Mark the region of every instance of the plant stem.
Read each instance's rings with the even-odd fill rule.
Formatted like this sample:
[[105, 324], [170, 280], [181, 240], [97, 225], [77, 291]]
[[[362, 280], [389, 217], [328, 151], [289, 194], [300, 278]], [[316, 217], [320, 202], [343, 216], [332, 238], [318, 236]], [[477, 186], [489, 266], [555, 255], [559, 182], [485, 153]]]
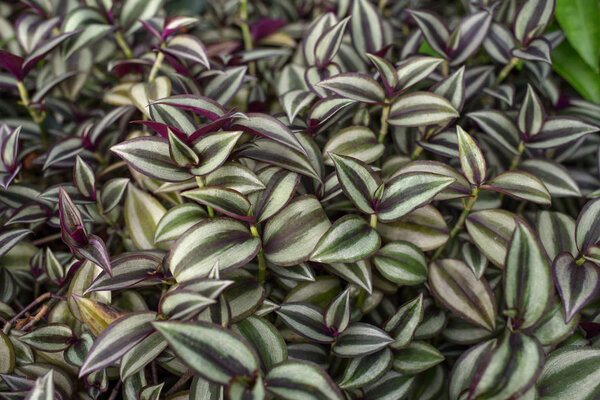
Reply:
[[[265, 281], [267, 265], [262, 247], [257, 255], [258, 263], [259, 263], [258, 267], [259, 267], [257, 276], [257, 280], [261, 283]], [[252, 236], [260, 239], [260, 235], [257, 228], [255, 224], [250, 224], [250, 228]]]
[[49, 144], [47, 131], [44, 124], [45, 116], [45, 112], [38, 113], [35, 109], [31, 108], [29, 96], [27, 90], [22, 81], [17, 81], [17, 86], [21, 101], [23, 105], [28, 111], [33, 121], [37, 124], [39, 128], [42, 141], [44, 148], [47, 148]]
[[164, 55], [162, 52], [158, 52], [151, 70], [149, 74], [148, 81], [149, 83], [153, 83], [159, 70], [160, 70], [162, 63], [164, 59]]
[[378, 223], [377, 215], [375, 214], [371, 214], [370, 219], [370, 226], [374, 229], [378, 228], [377, 227], [377, 221]]
[[411, 160], [416, 160], [422, 152], [423, 150], [423, 148], [417, 145], [413, 151], [410, 156]]
[[56, 240], [61, 238], [61, 233], [55, 233], [57, 234], [50, 235], [43, 238], [41, 238], [31, 242], [32, 245], [37, 246]]
[[524, 151], [524, 143], [525, 142], [521, 141], [518, 146], [518, 154], [515, 155], [512, 160], [509, 169], [511, 170], [516, 168], [519, 164], [521, 158]]
[[472, 193], [470, 198], [465, 204], [462, 212], [453, 228], [449, 233], [449, 237], [445, 244], [438, 248], [432, 257], [431, 261], [435, 261], [443, 252], [447, 244], [458, 234], [464, 225], [465, 222], [478, 197], [479, 188], [475, 188]]
[[114, 36], [117, 42], [117, 43], [123, 52], [127, 59], [128, 58], [132, 58], [133, 54], [131, 50], [125, 40], [120, 31], [117, 31]]
[[[248, 23], [247, 24], [248, 16], [248, 10], [247, 8], [248, 4], [248, 0], [240, 0], [240, 13], [242, 36], [245, 50], [249, 51], [253, 49], [252, 39]], [[249, 68], [249, 74], [256, 77], [256, 68], [254, 62], [249, 62], [248, 66]]]
[[165, 396], [169, 396], [173, 394], [189, 380], [193, 375], [192, 371], [188, 370], [165, 394]]
[[360, 289], [357, 299], [357, 301], [356, 305], [358, 308], [362, 308], [363, 305], [366, 298], [366, 290], [362, 289]]
[[584, 264], [586, 260], [583, 255], [576, 260], [576, 265], [579, 266], [583, 265]]
[[[205, 185], [203, 178], [200, 176], [196, 176], [196, 181], [199, 188], [203, 188]], [[207, 207], [207, 211], [210, 218], [214, 217], [214, 211], [212, 207], [208, 206]]]
[[448, 77], [449, 73], [449, 64], [448, 60], [444, 60], [442, 64], [442, 76], [445, 77], [443, 78]]
[[383, 143], [388, 132], [388, 122], [390, 111], [391, 105], [387, 103], [387, 98], [382, 108], [381, 120], [381, 125], [378, 140], [379, 143]]
[[494, 88], [500, 85], [505, 78], [507, 77], [514, 67], [518, 64], [519, 60], [518, 58], [512, 57], [510, 61], [500, 72], [493, 86]]

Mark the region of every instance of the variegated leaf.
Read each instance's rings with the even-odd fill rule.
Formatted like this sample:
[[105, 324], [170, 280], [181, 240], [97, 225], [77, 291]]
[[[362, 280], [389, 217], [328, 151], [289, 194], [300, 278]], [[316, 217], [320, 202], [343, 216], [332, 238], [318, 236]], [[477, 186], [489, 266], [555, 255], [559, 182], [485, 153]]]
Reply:
[[354, 204], [359, 210], [367, 214], [374, 214], [374, 197], [375, 193], [382, 183], [381, 179], [368, 165], [354, 158], [330, 153], [330, 156], [334, 164], [340, 185], [345, 194]]
[[154, 238], [154, 243], [170, 240], [174, 240], [180, 237], [188, 229], [208, 216], [206, 212], [202, 207], [192, 203], [183, 203], [168, 210], [157, 223]]
[[566, 145], [567, 144], [576, 141], [585, 136], [599, 131], [598, 127], [573, 117], [554, 116], [546, 119], [545, 123], [539, 133], [527, 141], [526, 146], [530, 148], [539, 149], [548, 149]]
[[230, 128], [239, 130], [275, 141], [281, 144], [299, 152], [304, 153], [304, 149], [297, 139], [293, 134], [290, 129], [281, 122], [275, 118], [265, 114], [253, 113], [248, 113], [245, 118], [236, 119]]
[[600, 350], [595, 347], [581, 346], [566, 346], [552, 352], [548, 356], [542, 372], [538, 380], [537, 386], [540, 399], [549, 400], [559, 400], [567, 396], [576, 399], [592, 399], [598, 396], [600, 392], [600, 371], [595, 367], [600, 359]]
[[393, 363], [393, 368], [398, 371], [409, 375], [416, 374], [427, 370], [444, 361], [445, 357], [434, 346], [422, 341], [414, 341], [407, 346], [400, 350], [396, 351]]
[[368, 52], [373, 53], [379, 51], [385, 45], [383, 23], [381, 16], [375, 6], [367, 0], [352, 0], [351, 23], [350, 30], [354, 47], [361, 56]]
[[463, 173], [469, 182], [474, 185], [480, 185], [485, 181], [487, 170], [486, 161], [481, 150], [470, 135], [459, 126], [457, 126], [457, 133], [460, 163]]
[[329, 154], [351, 157], [359, 160], [367, 164], [372, 163], [380, 158], [383, 154], [385, 148], [383, 144], [379, 143], [373, 131], [363, 126], [352, 126], [340, 130], [331, 136], [323, 148], [323, 158], [325, 165], [333, 166], [334, 164]]
[[543, 182], [533, 175], [527, 172], [516, 170], [513, 170], [502, 173], [486, 183], [482, 188], [506, 194], [512, 197], [523, 200], [529, 201], [548, 206], [551, 204], [551, 195]]
[[220, 131], [203, 136], [194, 144], [193, 149], [195, 153], [199, 156], [200, 162], [195, 166], [190, 169], [190, 173], [194, 175], [206, 175], [214, 171], [222, 165], [226, 161], [236, 144], [242, 133], [241, 131]]
[[513, 29], [516, 39], [523, 45], [527, 45], [533, 39], [541, 35], [551, 21], [555, 10], [555, 1], [549, 0], [525, 0], [521, 5], [515, 17], [513, 25]]
[[348, 17], [325, 30], [316, 43], [314, 52], [317, 65], [322, 66], [326, 66], [336, 55], [340, 47], [346, 26], [350, 18]]
[[427, 269], [426, 258], [420, 249], [411, 243], [398, 241], [389, 243], [382, 247], [372, 259], [378, 271], [389, 280], [398, 284], [407, 285], [415, 285], [424, 282], [427, 278]]
[[233, 329], [248, 341], [254, 348], [257, 352], [262, 364], [263, 369], [267, 371], [274, 366], [287, 359], [287, 351], [286, 344], [277, 329], [269, 322], [265, 319], [253, 315], [234, 325]]
[[284, 324], [297, 334], [314, 342], [321, 343], [332, 343], [335, 339], [331, 330], [323, 323], [323, 311], [319, 308], [311, 304], [299, 302], [285, 302], [276, 312]]
[[149, 194], [137, 188], [131, 183], [128, 188], [124, 208], [125, 224], [129, 232], [131, 238], [136, 247], [141, 250], [154, 249], [154, 238], [157, 225], [166, 212], [166, 210], [158, 200]]
[[351, 312], [350, 291], [348, 289], [336, 296], [328, 305], [323, 316], [325, 325], [330, 329], [332, 329], [336, 332], [343, 332], [350, 322]]
[[37, 349], [47, 352], [55, 352], [62, 351], [68, 348], [74, 340], [75, 336], [71, 328], [67, 325], [54, 323], [39, 327], [31, 332], [19, 337], [19, 340]]
[[350, 325], [337, 339], [332, 348], [332, 353], [339, 357], [349, 358], [363, 357], [377, 352], [383, 349], [394, 341], [386, 332], [370, 324], [357, 322]]
[[552, 197], [580, 197], [581, 193], [578, 184], [571, 176], [566, 168], [559, 164], [550, 160], [531, 158], [520, 163], [519, 168], [531, 174], [539, 179], [544, 185]]
[[171, 39], [168, 43], [166, 47], [162, 47], [160, 50], [172, 56], [178, 57], [196, 63], [200, 64], [209, 69], [210, 65], [206, 49], [204, 45], [200, 39], [192, 35], [184, 34], [179, 34]]
[[279, 364], [270, 370], [266, 377], [266, 381], [267, 389], [276, 396], [285, 400], [294, 400], [302, 398], [308, 400], [342, 400], [343, 398], [338, 388], [325, 371], [311, 363], [290, 360]]
[[401, 306], [388, 320], [383, 327], [386, 331], [390, 333], [394, 340], [390, 345], [391, 348], [396, 349], [400, 349], [406, 347], [412, 340], [416, 329], [423, 319], [423, 295], [421, 294], [414, 299], [409, 301]]
[[502, 112], [494, 110], [482, 110], [469, 113], [467, 116], [476, 122], [478, 126], [504, 148], [513, 154], [518, 154], [518, 147], [521, 139], [521, 135], [514, 121]]
[[530, 85], [528, 85], [527, 93], [519, 110], [517, 121], [518, 129], [528, 138], [534, 138], [541, 130], [545, 120], [545, 111], [541, 100]]
[[292, 90], [279, 97], [279, 100], [282, 107], [286, 113], [289, 121], [293, 123], [297, 115], [311, 103], [316, 97], [314, 93], [300, 89]]
[[509, 211], [497, 209], [491, 209], [472, 212], [466, 220], [466, 228], [473, 242], [478, 248], [493, 264], [502, 269], [504, 266], [509, 242], [515, 228], [515, 219], [521, 219]]
[[565, 323], [571, 321], [575, 315], [593, 299], [600, 289], [600, 267], [591, 262], [586, 261], [581, 264], [577, 263], [573, 256], [566, 252], [562, 252], [556, 258], [552, 266], [554, 281], [563, 304], [565, 317]]
[[576, 230], [575, 234], [577, 247], [581, 253], [587, 252], [588, 248], [600, 241], [600, 224], [597, 223], [600, 219], [600, 199], [595, 199], [586, 203], [586, 204], [579, 214], [576, 223]]
[[248, 221], [254, 218], [248, 215], [251, 207], [249, 200], [242, 194], [232, 189], [212, 186], [205, 186], [203, 187], [191, 190], [181, 193], [183, 197], [193, 200], [208, 207], [211, 207], [217, 211], [237, 219]]
[[402, 62], [397, 66], [396, 71], [398, 78], [398, 82], [395, 88], [399, 90], [405, 90], [416, 84], [430, 75], [444, 60], [439, 58], [431, 57], [414, 57], [416, 58], [411, 58]]
[[376, 383], [391, 367], [393, 358], [393, 353], [389, 348], [363, 357], [356, 358], [352, 358], [345, 369], [339, 381], [339, 387], [346, 390], [354, 388], [360, 388], [372, 383]]
[[385, 98], [385, 94], [384, 90], [374, 79], [367, 75], [358, 73], [343, 73], [321, 81], [318, 85], [342, 97], [365, 103], [378, 103], [383, 102]]
[[444, 123], [458, 117], [459, 113], [449, 101], [443, 97], [433, 93], [427, 92], [417, 91], [397, 97], [392, 104], [388, 121], [390, 125], [409, 127], [414, 127], [438, 124]]
[[446, 55], [446, 44], [450, 35], [449, 29], [439, 16], [431, 12], [423, 10], [408, 10], [411, 17], [415, 20], [427, 42], [435, 51], [441, 55]]

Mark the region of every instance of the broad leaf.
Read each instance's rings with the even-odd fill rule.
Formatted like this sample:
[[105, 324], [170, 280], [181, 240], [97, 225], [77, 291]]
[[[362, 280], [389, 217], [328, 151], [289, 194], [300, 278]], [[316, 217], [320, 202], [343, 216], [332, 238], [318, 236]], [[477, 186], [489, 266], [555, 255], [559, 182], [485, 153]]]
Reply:
[[311, 363], [290, 360], [282, 363], [272, 368], [266, 376], [266, 383], [268, 390], [278, 397], [287, 400], [295, 400], [299, 399], [314, 400], [342, 400], [343, 398], [337, 387], [325, 371]]
[[384, 350], [367, 356], [351, 359], [344, 371], [342, 377], [338, 379], [340, 388], [345, 389], [358, 388], [378, 381], [391, 367], [393, 357], [393, 353], [389, 348]]
[[445, 360], [445, 358], [434, 346], [422, 341], [414, 341], [402, 349], [395, 352], [393, 364], [394, 369], [405, 374], [416, 374], [431, 368]]
[[358, 322], [350, 325], [337, 339], [332, 348], [332, 353], [339, 357], [348, 358], [363, 357], [378, 352], [393, 342], [393, 339], [384, 331], [372, 325], [365, 323]]
[[382, 247], [372, 259], [378, 271], [386, 278], [393, 282], [403, 285], [415, 285], [424, 282], [427, 278], [427, 269], [426, 258], [420, 249], [414, 245], [408, 242], [399, 242], [390, 242]]
[[470, 183], [476, 185], [480, 185], [485, 181], [487, 172], [486, 161], [481, 150], [470, 135], [459, 126], [457, 126], [457, 138], [461, 168], [465, 176]]
[[345, 98], [365, 103], [379, 103], [384, 101], [385, 97], [385, 93], [383, 89], [374, 79], [367, 75], [356, 73], [343, 73], [322, 81], [317, 85], [331, 91], [336, 94]]
[[580, 265], [575, 260], [571, 254], [565, 252], [558, 255], [554, 261], [552, 266], [554, 279], [558, 292], [563, 302], [565, 321], [567, 323], [572, 320], [574, 316], [594, 298], [600, 289], [600, 267], [591, 262], [587, 261]]
[[548, 190], [542, 181], [529, 173], [517, 170], [510, 170], [499, 175], [487, 182], [482, 188], [503, 193], [515, 198], [529, 201], [548, 206], [551, 204], [551, 196]]
[[574, 399], [592, 399], [597, 397], [600, 393], [600, 371], [596, 367], [600, 359], [600, 350], [594, 347], [580, 346], [566, 346], [550, 353], [547, 359], [542, 372], [538, 380], [537, 386], [539, 393], [540, 399], [549, 400], [559, 400], [567, 396]]
[[276, 312], [286, 326], [299, 335], [317, 343], [332, 343], [334, 339], [332, 332], [323, 322], [323, 313], [321, 309], [311, 304], [298, 302], [285, 302]]
[[445, 123], [459, 116], [459, 113], [449, 101], [443, 97], [432, 93], [418, 91], [403, 95], [395, 99], [392, 104], [388, 121], [390, 125], [409, 127], [414, 127]]

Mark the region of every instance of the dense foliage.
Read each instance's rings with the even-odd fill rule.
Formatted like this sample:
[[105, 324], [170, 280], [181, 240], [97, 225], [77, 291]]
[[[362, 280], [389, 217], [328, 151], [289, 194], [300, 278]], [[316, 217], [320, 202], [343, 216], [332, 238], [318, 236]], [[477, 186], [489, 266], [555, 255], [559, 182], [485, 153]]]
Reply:
[[98, 0], [17, 0], [0, 3], [0, 324], [0, 398], [8, 399], [351, 400], [599, 399], [600, 392], [600, 199], [600, 98], [600, 9], [598, 0], [475, 0], [456, 2], [417, 0], [232, 0], [228, 1]]

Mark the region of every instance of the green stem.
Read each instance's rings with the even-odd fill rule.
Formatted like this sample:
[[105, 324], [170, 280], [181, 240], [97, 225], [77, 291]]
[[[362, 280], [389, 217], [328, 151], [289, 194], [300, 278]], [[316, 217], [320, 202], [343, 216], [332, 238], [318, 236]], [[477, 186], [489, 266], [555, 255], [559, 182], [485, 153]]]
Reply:
[[377, 227], [377, 223], [378, 221], [377, 216], [376, 214], [372, 214], [370, 217], [370, 226], [374, 229], [378, 228]]
[[357, 298], [357, 302], [356, 305], [358, 308], [362, 308], [363, 305], [366, 298], [366, 292], [364, 289], [360, 289], [360, 291]]
[[149, 74], [148, 81], [149, 83], [153, 83], [159, 70], [160, 70], [162, 63], [164, 59], [164, 55], [162, 52], [158, 52], [151, 70]]
[[518, 58], [513, 57], [510, 61], [500, 72], [495, 82], [494, 83], [493, 87], [495, 87], [499, 86], [510, 73], [514, 67], [518, 64], [519, 60]]
[[[248, 0], [240, 0], [240, 13], [242, 36], [245, 50], [249, 51], [253, 49], [252, 39], [248, 23], [247, 24], [248, 16], [248, 10], [247, 8], [248, 4]], [[248, 66], [249, 68], [249, 74], [256, 77], [256, 68], [254, 62], [250, 62]]]
[[442, 64], [442, 76], [444, 77], [448, 77], [449, 73], [449, 63], [446, 59]]
[[583, 265], [584, 264], [586, 260], [583, 255], [576, 260], [576, 265], [579, 266]]
[[127, 59], [128, 57], [129, 59], [133, 57], [133, 54], [131, 50], [125, 40], [120, 31], [117, 31], [114, 36], [117, 43], [123, 52]]
[[381, 120], [381, 125], [379, 133], [378, 141], [379, 143], [383, 143], [388, 132], [388, 122], [390, 111], [391, 105], [387, 103], [387, 99], [385, 100], [386, 104], [384, 104], [382, 108]]
[[519, 165], [520, 161], [521, 158], [524, 151], [525, 146], [523, 141], [522, 140], [519, 144], [518, 149], [518, 154], [515, 155], [512, 160], [509, 168], [510, 170], [514, 169]]
[[423, 148], [417, 145], [413, 151], [410, 156], [411, 160], [415, 160], [419, 157], [423, 150]]
[[443, 252], [446, 246], [460, 231], [464, 225], [465, 222], [478, 197], [479, 188], [475, 188], [473, 191], [471, 196], [464, 206], [464, 208], [456, 223], [453, 228], [449, 233], [449, 237], [445, 244], [438, 248], [432, 257], [431, 261], [435, 261]]
[[[257, 278], [258, 282], [262, 283], [265, 281], [267, 265], [263, 250], [261, 247], [257, 256], [259, 266]], [[250, 228], [252, 236], [260, 239], [260, 235], [257, 228], [255, 224], [250, 224]]]
[[32, 119], [39, 127], [43, 146], [46, 148], [49, 146], [48, 133], [45, 126], [44, 122], [45, 118], [45, 112], [38, 113], [35, 109], [31, 108], [31, 104], [27, 90], [22, 81], [17, 81], [17, 86], [21, 101], [22, 105], [26, 108]]
[[[205, 186], [204, 179], [200, 176], [196, 176], [196, 181], [199, 188], [203, 188]], [[214, 217], [214, 211], [212, 207], [208, 206], [207, 207], [207, 211], [210, 218]]]

